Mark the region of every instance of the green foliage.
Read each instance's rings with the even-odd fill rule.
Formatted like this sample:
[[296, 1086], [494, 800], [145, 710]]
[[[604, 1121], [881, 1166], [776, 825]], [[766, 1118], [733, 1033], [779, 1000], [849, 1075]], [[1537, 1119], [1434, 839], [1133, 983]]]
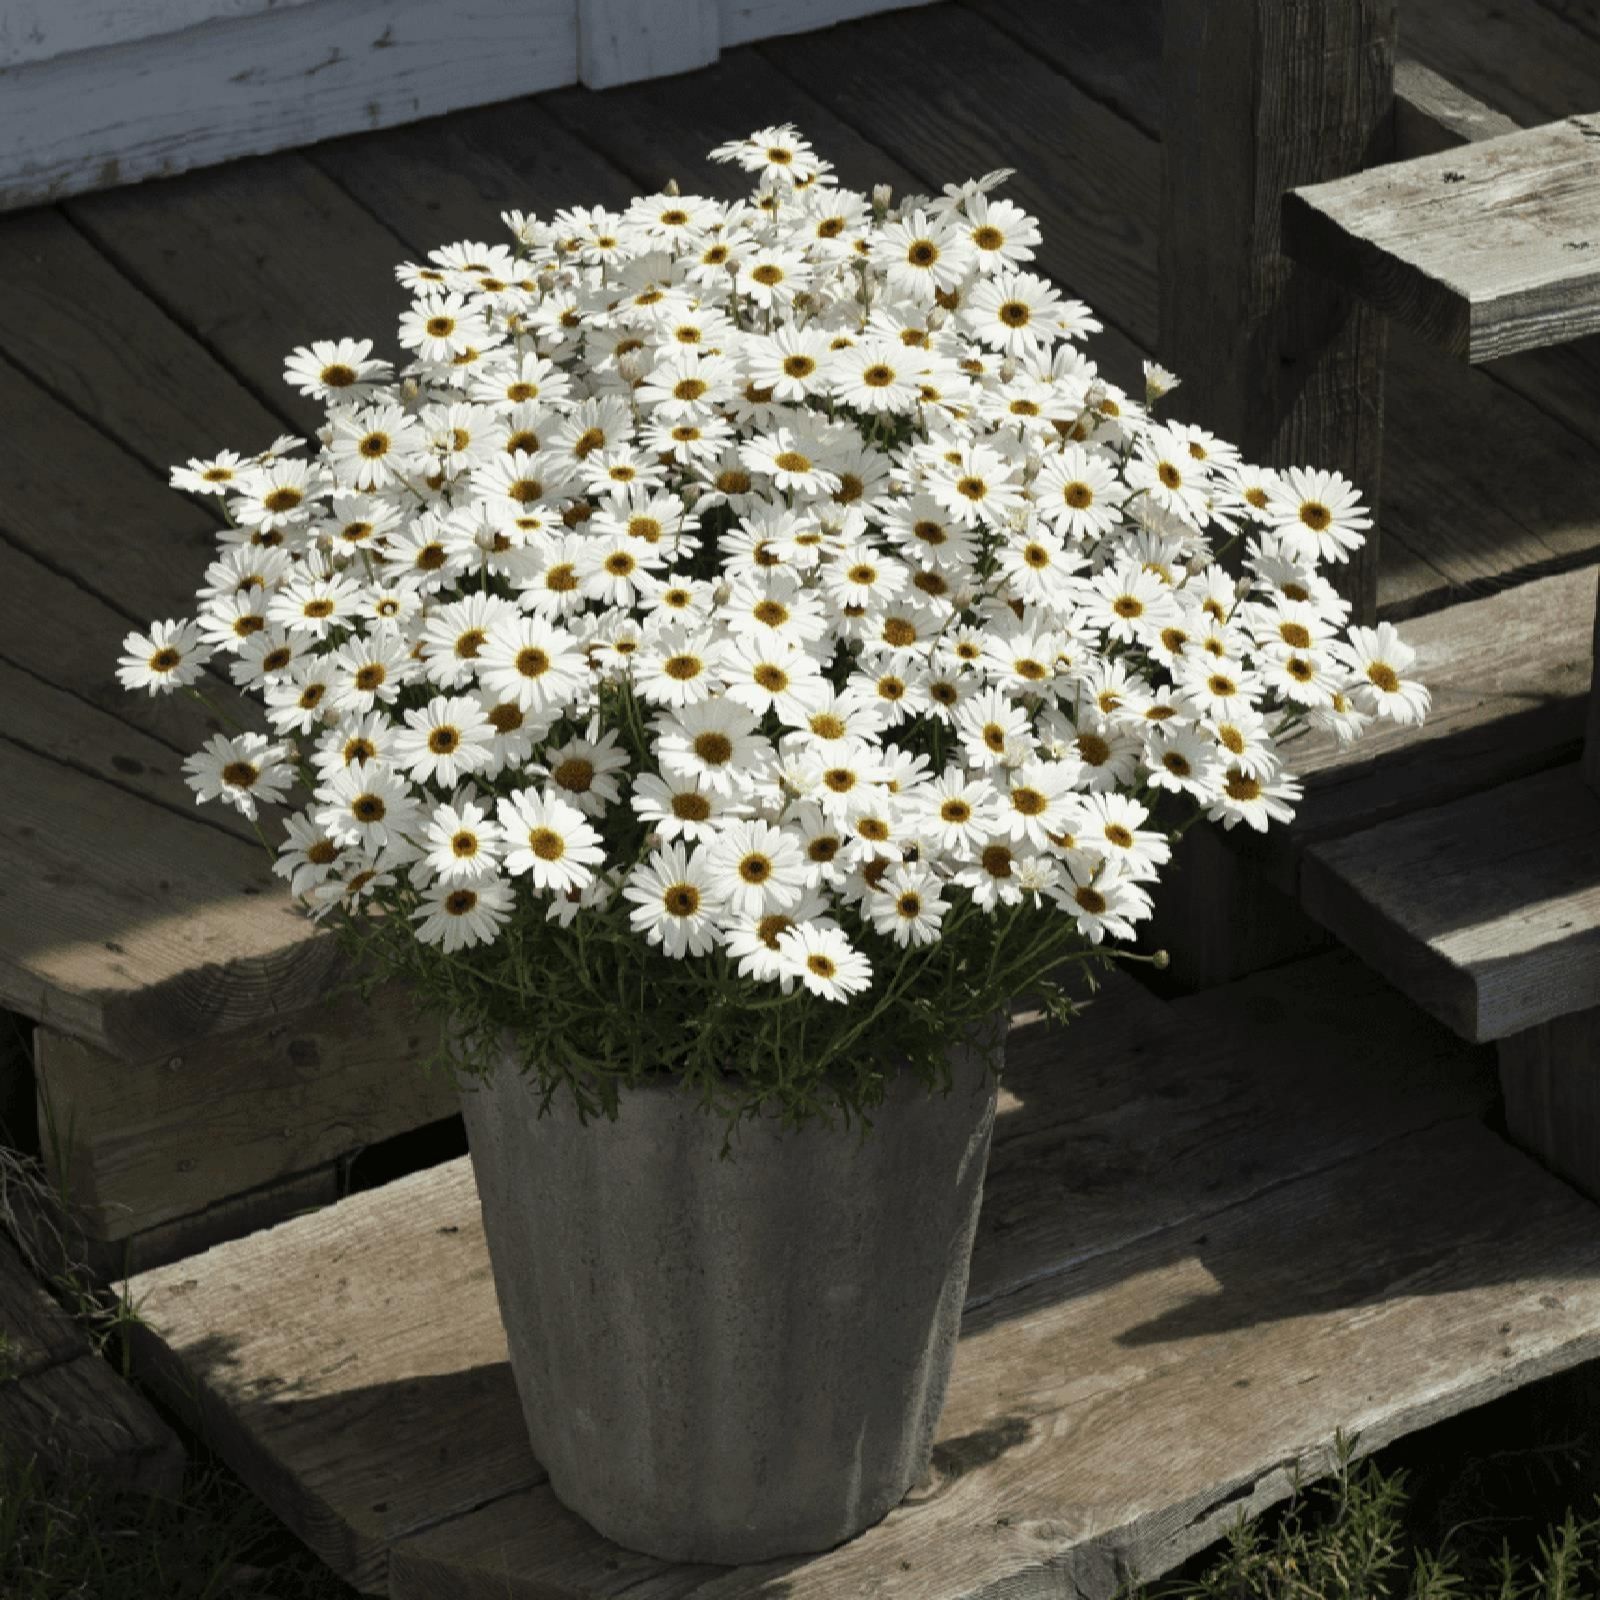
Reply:
[[0, 1438], [0, 1592], [10, 1600], [210, 1600], [247, 1595], [259, 1600], [354, 1600], [355, 1593], [294, 1542], [232, 1475], [207, 1462], [192, 1467], [181, 1498], [171, 1502], [117, 1489], [78, 1467], [45, 1467], [34, 1458], [19, 1455]]
[[[1350, 1441], [1343, 1441], [1333, 1476], [1295, 1493], [1285, 1506], [1253, 1522], [1240, 1518], [1221, 1545], [1192, 1564], [1199, 1570], [1137, 1591], [1138, 1600], [1415, 1600], [1590, 1600], [1600, 1589], [1600, 1516], [1581, 1520], [1570, 1510], [1526, 1549], [1518, 1549], [1503, 1530], [1494, 1542], [1461, 1536], [1467, 1524], [1447, 1529], [1432, 1548], [1423, 1545], [1430, 1518], [1414, 1504], [1409, 1472], [1376, 1460], [1353, 1462]], [[1491, 1501], [1476, 1505], [1478, 1529], [1505, 1521]]]
[[934, 1092], [949, 1087], [949, 1048], [965, 1038], [998, 1059], [999, 1019], [1019, 993], [1029, 992], [1058, 1021], [1074, 1016], [1112, 953], [1085, 946], [1069, 919], [1053, 908], [1010, 907], [991, 919], [964, 905], [947, 921], [943, 939], [930, 950], [904, 949], [864, 927], [852, 936], [880, 974], [869, 994], [847, 1005], [739, 977], [724, 952], [692, 960], [673, 960], [629, 930], [627, 905], [619, 899], [606, 909], [585, 910], [565, 929], [524, 910], [494, 945], [457, 958], [416, 942], [402, 916], [370, 916], [344, 923], [344, 933], [368, 992], [384, 981], [399, 981], [427, 1008], [456, 1020], [439, 1058], [462, 1076], [486, 1075], [506, 1050], [537, 1081], [546, 1104], [567, 1092], [581, 1116], [616, 1116], [619, 1091], [664, 1073], [678, 1074], [707, 1111], [734, 1125], [759, 1113], [795, 1127], [811, 1121], [867, 1124], [895, 1072], [909, 1069]]

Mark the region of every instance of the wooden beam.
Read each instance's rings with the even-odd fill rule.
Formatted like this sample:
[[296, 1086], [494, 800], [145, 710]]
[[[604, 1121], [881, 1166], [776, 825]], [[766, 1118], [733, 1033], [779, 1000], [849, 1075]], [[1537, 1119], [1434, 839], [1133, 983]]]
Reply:
[[1586, 783], [1593, 789], [1600, 793], [1600, 601], [1597, 600], [1594, 633], [1594, 662], [1591, 677], [1582, 768]]
[[1310, 848], [1302, 864], [1301, 895], [1306, 910], [1404, 993], [1467, 1040], [1498, 1041], [1576, 1011], [1600, 1006], [1600, 799], [1582, 783], [1577, 765], [1569, 765]]
[[1518, 131], [1518, 125], [1511, 117], [1488, 106], [1422, 63], [1408, 57], [1397, 61], [1395, 84], [1395, 159], [1403, 161]]
[[1600, 120], [1600, 114], [1579, 117], [1297, 189], [1284, 197], [1284, 248], [1383, 312], [1407, 323], [1446, 351], [1474, 363], [1571, 341], [1600, 330]]
[[[1257, 460], [1274, 465], [1310, 464], [1343, 472], [1375, 508], [1379, 499], [1385, 339], [1384, 321], [1353, 294], [1291, 262], [1280, 249], [1280, 196], [1291, 187], [1336, 178], [1389, 158], [1392, 149], [1396, 0], [1233, 0], [1168, 0], [1164, 44], [1165, 111], [1158, 358], [1182, 374], [1191, 410]], [[1363, 621], [1373, 619], [1377, 602], [1378, 539], [1371, 535], [1366, 546], [1330, 575]]]
[[1600, 1008], [1592, 1008], [1552, 1020], [1499, 1042], [1499, 1057], [1507, 1130], [1512, 1139], [1592, 1199], [1600, 1199]]

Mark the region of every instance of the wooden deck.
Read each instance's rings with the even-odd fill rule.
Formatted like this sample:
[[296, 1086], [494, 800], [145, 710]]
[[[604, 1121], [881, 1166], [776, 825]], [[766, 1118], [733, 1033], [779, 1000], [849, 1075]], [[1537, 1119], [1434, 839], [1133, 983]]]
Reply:
[[[817, 1564], [716, 1582], [602, 1548], [543, 1494], [514, 1420], [468, 1174], [449, 1165], [204, 1255], [191, 1252], [337, 1198], [336, 1165], [357, 1149], [451, 1114], [447, 1088], [408, 1080], [424, 1035], [404, 1010], [324, 1003], [334, 964], [328, 941], [292, 912], [248, 828], [190, 799], [179, 765], [209, 730], [193, 705], [128, 698], [111, 673], [127, 629], [186, 610], [213, 537], [210, 515], [165, 487], [171, 463], [311, 427], [317, 414], [280, 381], [290, 346], [343, 333], [393, 342], [396, 262], [458, 238], [498, 238], [500, 209], [620, 202], [673, 176], [688, 190], [730, 193], [737, 180], [703, 161], [711, 145], [770, 121], [794, 119], [852, 182], [926, 192], [1004, 163], [1045, 230], [1044, 268], [1107, 321], [1091, 352], [1123, 382], [1155, 348], [1161, 117], [1159, 0], [1120, 0], [1114, 26], [1091, 0], [950, 0], [734, 52], [699, 74], [596, 93], [576, 88], [0, 217], [0, 426], [8, 472], [0, 512], [0, 1003], [41, 1024], [35, 1064], [51, 1154], [94, 1241], [125, 1253], [155, 1320], [144, 1354], [176, 1398], [191, 1376], [234, 1462], [335, 1566], [399, 1596], [538, 1594], [743, 1595], [926, 1594], [929, 1563], [949, 1559], [968, 1593], [1105, 1592], [1123, 1567], [1159, 1571], [1286, 1487], [1292, 1463], [1317, 1464], [1336, 1426], [1365, 1426], [1368, 1445], [1600, 1349], [1596, 1212], [1483, 1130], [1489, 1066], [1339, 957], [1313, 963], [1325, 996], [1307, 1025], [1268, 978], [1164, 1008], [1122, 984], [1098, 1062], [1095, 1031], [1029, 1044], [991, 1179], [966, 1342], [934, 1483], [875, 1535]], [[1541, 776], [1576, 758], [1582, 734], [1600, 534], [1600, 338], [1468, 368], [1397, 327], [1391, 340], [1382, 495], [1381, 609], [1410, 621], [1437, 709], [1427, 729], [1301, 753], [1311, 779], [1301, 826], [1251, 851], [1263, 885], [1295, 893], [1342, 837], [1423, 812]], [[1563, 0], [1403, 0], [1403, 50], [1522, 125], [1595, 111], [1600, 25]], [[466, 1332], [443, 1348], [407, 1346], [442, 1283], [459, 1288]], [[444, 1448], [437, 1473], [372, 1446], [371, 1419]], [[402, 1335], [393, 1362], [365, 1344], [364, 1316], [386, 1305]], [[267, 1317], [241, 1288], [270, 1270], [288, 1298]], [[1215, 1459], [1192, 1452], [1226, 1398]], [[1358, 1259], [1340, 1253], [1339, 1226], [1376, 1243]], [[1349, 1017], [1376, 1022], [1352, 1047]]]
[[1600, 1352], [1600, 1212], [1482, 1125], [1495, 1091], [1491, 1053], [1462, 1043], [1340, 952], [1165, 1006], [1120, 976], [1064, 1036], [1035, 1023], [1013, 1033], [955, 1371], [929, 1477], [878, 1527], [818, 1557], [734, 1569], [669, 1565], [610, 1545], [557, 1503], [525, 1443], [468, 1162], [452, 1162], [135, 1279], [137, 1366], [314, 1550], [362, 1591], [407, 1600], [562, 1600], [615, 1595], [700, 1600], [1077, 1596], [1107, 1600], [1130, 1573], [1157, 1576], [1328, 1464], [1337, 1430], [1357, 1430], [1363, 1451]]
[[[123, 1059], [144, 1059], [300, 1009], [328, 980], [328, 945], [290, 912], [243, 827], [214, 808], [197, 812], [175, 769], [207, 730], [190, 703], [135, 701], [117, 689], [110, 668], [128, 626], [185, 610], [211, 536], [211, 515], [164, 486], [169, 463], [225, 445], [252, 446], [315, 418], [280, 378], [285, 351], [300, 340], [348, 332], [388, 339], [402, 301], [391, 266], [447, 239], [495, 235], [504, 203], [545, 209], [579, 199], [613, 202], [667, 177], [721, 191], [736, 180], [702, 161], [712, 142], [773, 117], [795, 118], [853, 181], [922, 190], [1005, 161], [1020, 169], [1014, 191], [1045, 223], [1045, 267], [1108, 320], [1097, 351], [1112, 374], [1129, 377], [1154, 340], [1159, 111], [1154, 0], [1122, 6], [1114, 36], [1087, 35], [1089, 7], [976, 0], [938, 5], [733, 52], [705, 73], [599, 93], [575, 89], [0, 217], [0, 414], [11, 472], [0, 516], [1, 663], [6, 924], [0, 939], [0, 1002]], [[1468, 371], [1397, 332], [1390, 369], [1381, 598], [1390, 616], [1431, 609], [1600, 557], [1600, 365], [1589, 345]], [[1600, 39], [1529, 0], [1516, 50], [1529, 67], [1510, 92], [1493, 49], [1506, 7], [1481, 0], [1408, 0], [1408, 39], [1476, 91], [1541, 119], [1571, 111], [1600, 78]]]

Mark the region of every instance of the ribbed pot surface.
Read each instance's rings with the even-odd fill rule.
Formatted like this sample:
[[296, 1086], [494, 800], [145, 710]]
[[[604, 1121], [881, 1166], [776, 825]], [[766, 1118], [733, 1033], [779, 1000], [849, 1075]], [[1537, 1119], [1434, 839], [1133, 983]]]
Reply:
[[580, 1125], [564, 1096], [541, 1119], [538, 1094], [508, 1060], [483, 1084], [463, 1085], [463, 1106], [501, 1312], [531, 1443], [559, 1498], [612, 1541], [668, 1560], [740, 1563], [830, 1548], [873, 1524], [897, 1504], [926, 1468], [953, 1357], [994, 1116], [995, 1082], [978, 1050], [955, 1052], [951, 1094], [932, 1097], [907, 1073], [894, 1084], [866, 1139], [817, 1127], [784, 1134], [769, 1123], [742, 1126], [729, 1160], [719, 1159], [724, 1124], [664, 1085], [625, 1093], [617, 1120]]

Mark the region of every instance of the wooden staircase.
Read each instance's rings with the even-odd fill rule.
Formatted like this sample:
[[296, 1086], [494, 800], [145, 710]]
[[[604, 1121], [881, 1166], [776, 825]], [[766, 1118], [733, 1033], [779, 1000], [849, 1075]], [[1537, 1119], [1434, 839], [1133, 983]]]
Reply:
[[363, 1591], [408, 1600], [576, 1600], [580, 1596], [922, 1600], [1068, 1593], [1107, 1600], [1129, 1576], [1160, 1574], [1329, 1464], [1338, 1431], [1356, 1431], [1361, 1451], [1600, 1353], [1600, 1212], [1483, 1125], [1495, 1095], [1492, 1058], [1431, 1021], [1347, 954], [1337, 951], [1167, 1005], [1118, 976], [1068, 1032], [1024, 1023], [1013, 1036], [956, 1368], [930, 1475], [885, 1522], [827, 1555], [736, 1569], [672, 1566], [611, 1546], [556, 1502], [524, 1440], [468, 1162], [453, 1162], [133, 1279], [138, 1367], [322, 1558]]

